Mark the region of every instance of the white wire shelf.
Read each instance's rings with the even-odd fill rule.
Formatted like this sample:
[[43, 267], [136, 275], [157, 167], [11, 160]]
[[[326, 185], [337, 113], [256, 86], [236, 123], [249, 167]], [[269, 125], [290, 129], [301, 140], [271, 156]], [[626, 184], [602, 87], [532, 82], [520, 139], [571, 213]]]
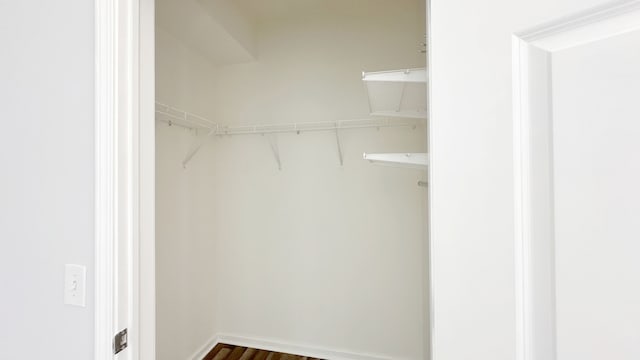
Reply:
[[426, 119], [427, 117], [427, 113], [426, 109], [418, 109], [414, 111], [409, 110], [391, 111], [379, 111], [373, 112], [369, 115], [376, 117], [399, 118]]
[[363, 72], [363, 81], [378, 82], [396, 82], [419, 83], [427, 83], [427, 72], [426, 68], [414, 68], [410, 69], [369, 72]]
[[398, 70], [372, 72], [363, 72], [362, 79], [366, 86], [369, 101], [370, 113], [371, 116], [416, 118], [427, 119], [427, 101], [426, 86], [428, 74], [426, 68]]
[[405, 119], [397, 120], [389, 118], [381, 118], [377, 119], [355, 119], [320, 122], [305, 122], [295, 123], [275, 124], [255, 125], [239, 126], [219, 127], [215, 134], [219, 136], [228, 135], [257, 134], [290, 133], [302, 133], [307, 132], [330, 131], [356, 129], [394, 127], [417, 127], [425, 122], [414, 119], [409, 120]]
[[397, 127], [415, 127], [424, 125], [424, 121], [419, 118], [405, 118], [395, 119], [391, 116], [375, 118], [352, 119], [320, 122], [308, 122], [286, 123], [263, 124], [232, 126], [224, 126], [216, 123], [201, 116], [191, 113], [160, 103], [156, 103], [156, 110], [157, 120], [172, 125], [176, 125], [192, 129], [202, 129], [211, 131], [210, 136], [265, 134], [290, 133], [298, 133], [355, 129]]
[[[223, 126], [210, 120], [205, 117], [181, 110], [165, 104], [156, 102], [156, 120], [159, 121], [193, 130], [206, 130], [207, 134], [205, 137], [199, 137], [183, 160], [184, 168], [204, 145], [207, 138], [219, 136], [252, 135], [275, 135], [285, 133], [299, 134], [309, 132], [331, 131], [335, 133], [340, 164], [343, 164], [342, 146], [340, 134], [341, 130], [395, 127], [407, 127], [416, 128], [424, 124], [426, 120], [419, 118], [399, 118], [385, 117], [315, 122], [281, 123], [232, 126]], [[270, 138], [270, 144], [279, 169], [281, 169], [281, 163], [276, 139]]]
[[170, 125], [176, 125], [191, 129], [214, 129], [218, 127], [218, 125], [212, 121], [209, 120], [204, 117], [158, 102], [155, 103], [156, 119], [158, 121], [164, 122]]
[[428, 153], [380, 153], [370, 154], [364, 153], [363, 158], [373, 163], [384, 165], [405, 167], [418, 168], [427, 168], [429, 164], [429, 158]]

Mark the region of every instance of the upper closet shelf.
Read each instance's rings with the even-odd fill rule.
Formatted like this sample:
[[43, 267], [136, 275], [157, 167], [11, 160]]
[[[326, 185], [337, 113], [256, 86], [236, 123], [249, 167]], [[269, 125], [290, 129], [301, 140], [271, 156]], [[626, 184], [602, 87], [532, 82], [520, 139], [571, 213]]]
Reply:
[[362, 77], [367, 88], [369, 100], [370, 112], [372, 116], [411, 118], [427, 119], [427, 94], [426, 90], [427, 76], [427, 68], [413, 69], [372, 72], [363, 72]]
[[156, 120], [164, 122], [170, 125], [176, 125], [191, 129], [206, 129], [211, 130], [219, 128], [217, 124], [201, 116], [182, 110], [173, 107], [156, 101], [155, 106], [156, 116]]
[[218, 124], [204, 117], [175, 108], [171, 106], [156, 102], [156, 120], [172, 125], [176, 125], [195, 130], [201, 129], [206, 130], [211, 136], [244, 135], [256, 134], [261, 135], [277, 133], [301, 133], [323, 131], [338, 131], [342, 130], [376, 128], [397, 127], [409, 127], [414, 128], [423, 125], [423, 121], [415, 119], [397, 119], [390, 117], [383, 117], [356, 119], [349, 119], [329, 121], [311, 122], [306, 121], [294, 123], [279, 123], [244, 125], [230, 126]]
[[335, 133], [337, 147], [341, 166], [343, 162], [341, 139], [340, 133], [344, 130], [395, 127], [409, 127], [414, 129], [423, 125], [424, 121], [417, 119], [374, 118], [341, 120], [317, 122], [281, 123], [231, 126], [220, 125], [204, 117], [172, 107], [168, 105], [156, 102], [156, 120], [164, 122], [170, 125], [176, 125], [194, 130], [205, 130], [205, 136], [200, 136], [184, 158], [183, 163], [184, 168], [204, 145], [206, 139], [215, 136], [246, 135], [256, 134], [261, 135], [272, 135], [269, 141], [279, 167], [281, 168], [279, 152], [274, 136], [283, 133], [299, 134], [309, 132], [329, 131]]
[[363, 158], [373, 163], [376, 163], [384, 165], [418, 168], [424, 168], [428, 167], [429, 161], [428, 153], [390, 153], [370, 154], [364, 153]]

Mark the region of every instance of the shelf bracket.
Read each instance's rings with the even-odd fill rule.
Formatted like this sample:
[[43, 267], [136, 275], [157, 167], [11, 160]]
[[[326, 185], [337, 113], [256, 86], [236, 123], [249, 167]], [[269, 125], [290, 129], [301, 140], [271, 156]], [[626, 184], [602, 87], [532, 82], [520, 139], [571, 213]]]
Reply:
[[336, 141], [339, 159], [340, 162], [340, 166], [343, 166], [343, 155], [342, 146], [339, 129], [336, 125], [335, 133], [336, 137]]
[[405, 95], [407, 84], [408, 83], [404, 82], [402, 84], [402, 88], [399, 102], [397, 107], [396, 112], [400, 112], [402, 107], [402, 105]]
[[277, 139], [277, 134], [269, 134], [267, 136], [269, 143], [270, 146], [275, 159], [278, 166], [278, 170], [281, 171], [282, 169], [280, 156], [278, 144]]
[[185, 157], [182, 163], [183, 167], [185, 170], [188, 164], [192, 159], [200, 150], [204, 145], [207, 140], [215, 134], [217, 133], [217, 129], [213, 127], [213, 129], [198, 141], [194, 144]]

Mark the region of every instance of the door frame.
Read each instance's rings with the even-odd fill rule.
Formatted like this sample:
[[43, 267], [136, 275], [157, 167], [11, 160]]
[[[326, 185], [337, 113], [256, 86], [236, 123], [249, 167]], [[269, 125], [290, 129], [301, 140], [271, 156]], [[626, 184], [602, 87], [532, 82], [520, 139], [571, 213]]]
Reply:
[[608, 3], [536, 26], [514, 34], [512, 38], [513, 60], [514, 192], [515, 235], [514, 240], [515, 257], [516, 343], [516, 360], [556, 360], [556, 311], [554, 222], [553, 155], [552, 69], [551, 56], [555, 52], [640, 29], [640, 0], [622, 0]]
[[[95, 234], [95, 360], [156, 360], [155, 245], [155, 0], [94, 0], [95, 8]], [[432, 231], [429, 225], [428, 236], [428, 327], [427, 341], [430, 359], [433, 353], [433, 310], [431, 245]], [[113, 336], [124, 328], [128, 329], [128, 348], [113, 356]], [[431, 0], [425, 0], [427, 16], [427, 65], [431, 64]], [[430, 205], [433, 192], [433, 163], [430, 161], [428, 197]], [[430, 120], [427, 125], [429, 152], [433, 141]], [[428, 99], [432, 90], [430, 76], [428, 82]], [[427, 224], [431, 223], [432, 215], [429, 210]]]
[[[154, 44], [154, 0], [94, 0], [95, 38], [94, 103], [95, 177], [94, 181], [95, 203], [95, 293], [94, 360], [120, 359], [133, 360], [155, 360], [155, 203], [155, 148], [154, 99], [155, 95]], [[113, 354], [113, 339], [115, 334], [124, 328], [128, 330], [128, 347], [115, 357]]]

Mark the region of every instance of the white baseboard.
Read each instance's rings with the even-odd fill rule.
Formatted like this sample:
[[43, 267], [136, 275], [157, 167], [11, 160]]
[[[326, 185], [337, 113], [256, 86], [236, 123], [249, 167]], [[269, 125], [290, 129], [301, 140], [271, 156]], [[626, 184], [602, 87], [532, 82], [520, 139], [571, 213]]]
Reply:
[[219, 343], [217, 335], [215, 335], [196, 351], [193, 355], [188, 358], [188, 360], [201, 360]]
[[294, 344], [272, 339], [254, 338], [229, 334], [217, 334], [199, 349], [189, 360], [201, 360], [219, 343], [265, 350], [292, 354], [330, 360], [391, 360], [391, 357], [369, 354], [364, 354], [338, 350], [334, 350], [306, 345]]
[[237, 346], [247, 347], [271, 351], [298, 355], [316, 358], [332, 360], [391, 360], [391, 357], [370, 354], [356, 353], [339, 350], [334, 350], [306, 345], [293, 344], [277, 340], [260, 338], [252, 338], [229, 334], [216, 334], [191, 356], [188, 360], [202, 360], [217, 344], [222, 343]]

